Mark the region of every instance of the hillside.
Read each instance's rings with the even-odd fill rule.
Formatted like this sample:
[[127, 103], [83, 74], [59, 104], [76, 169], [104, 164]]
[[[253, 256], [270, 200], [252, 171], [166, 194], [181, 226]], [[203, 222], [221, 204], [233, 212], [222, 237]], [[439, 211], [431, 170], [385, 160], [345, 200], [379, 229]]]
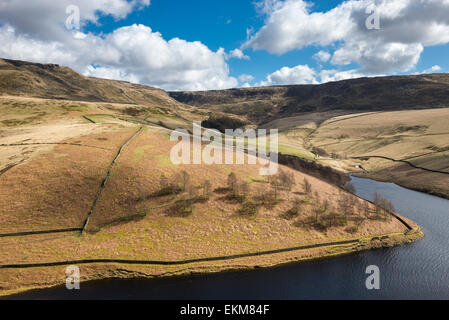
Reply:
[[377, 112], [333, 118], [324, 122], [309, 136], [309, 143], [321, 152], [321, 161], [329, 164], [336, 159], [330, 160], [330, 155], [340, 155], [341, 159], [336, 161], [344, 162], [353, 167], [357, 165], [363, 169], [359, 175], [385, 181], [391, 181], [409, 188], [444, 197], [449, 198], [449, 131], [447, 123], [449, 116], [449, 108], [434, 108], [434, 109]]
[[[0, 129], [0, 136], [6, 137], [12, 134], [15, 127], [47, 123], [55, 117], [64, 118], [69, 112], [99, 121], [111, 121], [110, 116], [102, 119], [102, 114], [111, 114], [122, 119], [131, 117], [140, 124], [148, 124], [173, 129], [180, 127], [190, 128], [193, 120], [209, 120], [203, 123], [218, 128], [242, 126], [279, 129], [280, 136], [279, 152], [285, 155], [293, 156], [334, 168], [341, 171], [362, 174], [386, 181], [391, 181], [410, 188], [442, 196], [449, 197], [449, 185], [446, 174], [433, 171], [447, 172], [449, 137], [445, 125], [441, 120], [446, 118], [446, 109], [449, 105], [449, 74], [437, 74], [354, 79], [317, 85], [284, 86], [200, 92], [167, 92], [151, 87], [124, 82], [86, 77], [66, 67], [0, 59], [0, 92], [2, 96], [0, 123], [6, 131]], [[28, 155], [15, 156], [14, 161], [1, 162], [12, 155], [5, 151], [0, 157], [0, 170], [27, 159]], [[368, 155], [377, 157], [364, 162], [356, 158]], [[389, 112], [399, 112], [400, 117], [394, 116]], [[66, 131], [61, 136], [68, 136]], [[382, 157], [399, 161], [387, 160]]]
[[78, 73], [69, 68], [52, 64], [41, 64], [14, 60], [0, 59], [0, 94], [50, 99], [57, 99], [83, 101], [134, 104], [153, 106], [169, 107], [173, 108], [181, 105], [169, 96], [165, 91], [147, 86], [135, 84], [123, 81], [117, 81], [88, 77]]
[[281, 166], [278, 175], [271, 177], [259, 176], [263, 164], [248, 165], [248, 155], [243, 154], [246, 165], [174, 165], [170, 157], [176, 141], [170, 141], [171, 130], [179, 127], [192, 128], [191, 120], [204, 118], [202, 112], [175, 101], [161, 90], [115, 81], [86, 78], [66, 68], [5, 60], [0, 75], [0, 179], [0, 296], [30, 289], [64, 284], [67, 275], [63, 266], [75, 264], [80, 266], [82, 281], [113, 278], [148, 278], [273, 266], [283, 263], [327, 257], [380, 247], [396, 245], [419, 239], [423, 235], [416, 224], [393, 213], [386, 202], [370, 203], [336, 186], [297, 170]]
[[170, 95], [179, 101], [196, 107], [214, 117], [217, 113], [224, 117], [237, 117], [242, 121], [246, 121], [251, 125], [263, 128], [278, 129], [280, 133], [279, 151], [284, 154], [291, 155], [306, 159], [350, 173], [398, 184], [409, 188], [444, 197], [449, 198], [449, 132], [446, 121], [449, 109], [449, 74], [417, 75], [354, 79], [317, 85], [305, 85], [238, 89], [203, 92], [171, 92]]
[[[399, 244], [421, 238], [421, 232], [413, 222], [406, 220], [413, 227], [413, 233], [399, 220], [378, 207], [354, 196], [337, 187], [300, 172], [281, 166], [282, 171], [290, 177], [292, 184], [274, 188], [269, 179], [259, 176], [260, 165], [226, 165], [176, 166], [170, 162], [170, 151], [176, 142], [169, 141], [169, 132], [166, 128], [150, 125], [141, 126], [106, 113], [89, 117], [93, 122], [83, 121], [82, 117], [97, 107], [90, 103], [85, 110], [59, 115], [56, 120], [40, 124], [17, 125], [9, 135], [0, 139], [2, 151], [9, 154], [4, 163], [14, 162], [19, 157], [26, 157], [0, 174], [0, 200], [4, 205], [0, 210], [0, 295], [37, 287], [63, 284], [66, 277], [63, 266], [69, 264], [80, 264], [83, 281], [94, 279], [165, 276], [273, 266], [282, 263], [326, 257], [378, 247]], [[30, 98], [16, 101], [23, 108], [36, 108], [36, 100]], [[230, 173], [236, 174], [238, 189], [229, 188]], [[181, 180], [184, 171], [191, 178]], [[229, 257], [209, 261], [213, 257]], [[277, 254], [263, 253], [279, 250]]]
[[303, 113], [343, 110], [347, 112], [384, 111], [411, 109], [437, 108], [449, 106], [449, 74], [431, 74], [426, 75], [398, 76], [354, 79], [317, 85], [300, 85], [237, 89], [201, 92], [170, 92], [171, 96], [180, 102], [209, 110], [214, 110], [246, 117], [259, 124], [271, 120]]

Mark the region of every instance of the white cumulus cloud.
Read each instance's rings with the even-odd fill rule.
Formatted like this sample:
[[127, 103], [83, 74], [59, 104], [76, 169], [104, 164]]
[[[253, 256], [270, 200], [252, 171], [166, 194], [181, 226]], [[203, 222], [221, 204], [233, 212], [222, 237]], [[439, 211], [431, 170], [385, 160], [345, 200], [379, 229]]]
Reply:
[[[325, 70], [317, 71], [311, 68], [307, 65], [299, 65], [292, 68], [288, 67], [284, 67], [268, 75], [265, 80], [257, 84], [263, 86], [289, 85], [302, 84], [317, 84], [335, 81], [347, 80], [348, 79], [359, 78], [367, 76], [356, 69], [344, 70]], [[371, 76], [384, 76], [384, 74], [377, 74], [375, 75], [368, 75]]]
[[231, 50], [227, 56], [227, 58], [234, 58], [238, 59], [249, 60], [250, 58], [250, 57], [244, 54], [242, 50], [237, 48], [238, 49]]
[[[266, 21], [262, 28], [250, 36], [248, 40], [243, 47], [258, 50], [266, 50], [271, 53], [282, 54], [294, 50], [298, 50], [311, 45], [324, 47], [333, 46], [337, 48], [330, 62], [339, 65], [355, 63], [360, 65], [360, 72], [368, 74], [408, 71], [416, 66], [425, 47], [449, 43], [449, 0], [346, 0], [333, 9], [323, 12], [314, 12], [312, 3], [301, 0], [267, 0], [259, 2], [258, 6], [266, 16]], [[366, 21], [372, 12], [367, 15], [367, 9], [375, 3], [375, 14], [379, 16], [380, 22], [380, 30], [371, 30], [366, 27]]]
[[335, 70], [322, 70], [320, 73], [320, 82], [323, 83], [334, 81], [338, 81], [356, 78], [360, 78], [366, 76], [363, 74], [359, 73], [359, 71], [354, 69], [354, 70], [341, 71]]
[[320, 50], [320, 51], [316, 53], [313, 57], [317, 60], [321, 62], [328, 62], [330, 60], [331, 56], [331, 54], [330, 53], [326, 51]]
[[318, 82], [316, 78], [316, 71], [311, 68], [307, 65], [299, 65], [292, 68], [288, 67], [284, 67], [274, 72], [267, 76], [266, 80], [261, 81], [260, 85], [263, 86], [279, 85], [300, 84], [317, 84]]
[[423, 73], [436, 73], [441, 71], [442, 69], [439, 65], [435, 65], [430, 68], [423, 71]]
[[240, 75], [238, 79], [239, 79], [240, 82], [250, 82], [254, 80], [254, 76], [246, 74], [241, 74], [243, 75]]
[[[119, 28], [108, 34], [96, 35], [90, 33], [75, 37], [73, 33], [65, 28], [64, 22], [66, 18], [65, 7], [72, 1], [58, 0], [20, 1], [4, 0], [0, 4], [0, 57], [46, 63], [56, 63], [68, 66], [86, 75], [141, 83], [159, 87], [168, 90], [198, 90], [230, 88], [238, 85], [238, 80], [230, 75], [229, 68], [226, 62], [228, 56], [223, 49], [213, 51], [199, 41], [191, 42], [177, 38], [166, 40], [161, 33], [153, 31], [150, 27], [136, 24]], [[150, 0], [111, 0], [91, 1], [76, 1], [80, 9], [82, 21], [97, 22], [99, 14], [111, 15], [118, 19], [126, 16], [133, 11], [150, 4]], [[233, 54], [239, 56], [239, 52], [234, 50]]]

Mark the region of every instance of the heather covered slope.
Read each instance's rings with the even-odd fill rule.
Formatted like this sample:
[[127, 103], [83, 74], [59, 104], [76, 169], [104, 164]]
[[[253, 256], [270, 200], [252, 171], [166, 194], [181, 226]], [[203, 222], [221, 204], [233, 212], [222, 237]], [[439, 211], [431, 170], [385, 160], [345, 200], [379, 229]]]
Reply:
[[429, 75], [417, 75], [353, 79], [336, 82], [331, 82], [319, 85], [300, 85], [237, 89], [201, 92], [170, 92], [171, 96], [181, 102], [209, 110], [215, 110], [247, 117], [251, 120], [260, 123], [297, 114], [313, 112], [324, 112], [334, 110], [341, 110], [348, 112], [380, 111], [447, 107], [449, 99], [449, 74], [431, 74]]

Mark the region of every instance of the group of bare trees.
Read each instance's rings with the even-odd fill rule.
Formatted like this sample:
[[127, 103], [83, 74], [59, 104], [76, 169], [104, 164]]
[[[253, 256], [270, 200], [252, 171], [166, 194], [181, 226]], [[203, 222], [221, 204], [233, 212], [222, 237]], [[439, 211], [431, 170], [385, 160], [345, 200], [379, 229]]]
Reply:
[[269, 188], [263, 187], [264, 188], [259, 188], [258, 193], [256, 196], [263, 205], [267, 207], [273, 207], [279, 203], [283, 199], [280, 197], [286, 196], [287, 200], [289, 200], [292, 192], [292, 190], [296, 183], [293, 173], [281, 170], [277, 174], [272, 176], [268, 176], [266, 183], [269, 183]]
[[293, 173], [287, 172], [281, 169], [278, 174], [269, 177], [262, 183], [267, 183], [269, 187], [258, 185], [255, 190], [252, 190], [250, 183], [240, 178], [232, 171], [228, 176], [228, 188], [230, 192], [229, 197], [234, 200], [237, 200], [243, 204], [239, 212], [244, 215], [253, 215], [257, 213], [262, 206], [268, 207], [270, 208], [275, 206], [281, 200], [280, 197], [285, 193], [289, 199], [292, 189], [296, 183]]
[[[264, 202], [268, 202], [277, 201], [282, 193], [286, 192], [289, 198], [292, 189], [296, 183], [293, 174], [282, 170], [281, 169], [277, 175], [269, 176], [266, 182], [270, 185], [269, 189], [265, 188], [267, 187], [257, 189], [255, 197]], [[246, 181], [239, 178], [237, 176], [233, 171], [228, 176], [228, 188], [231, 192], [231, 197], [235, 199], [246, 200], [250, 195], [252, 190], [250, 184]]]
[[[228, 175], [227, 180], [228, 199], [235, 200], [242, 204], [238, 212], [243, 215], [256, 215], [262, 206], [269, 208], [275, 207], [286, 195], [292, 206], [282, 215], [288, 219], [299, 218], [305, 211], [306, 206], [312, 206], [312, 215], [303, 220], [302, 225], [310, 224], [321, 230], [336, 226], [346, 226], [350, 219], [355, 221], [355, 225], [351, 227], [350, 232], [355, 232], [365, 219], [376, 220], [387, 220], [391, 218], [391, 214], [395, 209], [391, 202], [377, 193], [374, 193], [374, 205], [360, 199], [353, 195], [356, 191], [354, 186], [349, 183], [345, 186], [346, 192], [339, 193], [336, 207], [326, 199], [321, 199], [320, 194], [313, 190], [313, 185], [306, 179], [302, 182], [305, 199], [296, 198], [289, 200], [296, 183], [293, 173], [281, 170], [278, 174], [268, 177], [264, 183], [268, 184], [269, 188], [260, 184], [255, 191], [251, 189], [250, 183], [239, 177], [233, 171]], [[193, 204], [200, 201], [209, 201], [212, 190], [212, 184], [208, 179], [197, 185], [193, 183], [188, 171], [182, 170], [169, 178], [163, 174], [160, 179], [160, 189], [157, 196], [173, 196], [174, 200], [171, 210], [183, 216], [187, 216], [193, 212]]]
[[211, 182], [209, 180], [205, 180], [198, 186], [193, 183], [189, 173], [184, 170], [182, 170], [169, 178], [163, 174], [160, 179], [160, 188], [156, 195], [159, 196], [168, 196], [172, 195], [174, 197], [174, 201], [169, 211], [173, 214], [184, 216], [190, 215], [193, 211], [193, 204], [197, 202], [209, 200], [211, 192], [212, 186]]
[[250, 193], [250, 186], [248, 182], [243, 180], [243, 179], [238, 178], [236, 174], [232, 171], [228, 176], [227, 185], [228, 183], [228, 188], [231, 192], [230, 197], [238, 200], [243, 201], [247, 198]]
[[321, 230], [325, 230], [330, 227], [337, 226], [341, 227], [348, 225], [350, 219], [354, 221], [354, 225], [347, 228], [347, 232], [356, 232], [365, 219], [376, 220], [386, 220], [391, 219], [391, 213], [395, 210], [390, 201], [376, 193], [374, 195], [374, 205], [360, 199], [354, 195], [356, 192], [355, 186], [348, 182], [343, 189], [347, 192], [341, 192], [338, 196], [338, 200], [335, 207], [326, 199], [322, 200], [319, 193], [313, 190], [311, 183], [306, 179], [303, 180], [303, 188], [306, 199], [301, 201], [295, 200], [292, 207], [283, 216], [289, 219], [300, 216], [301, 211], [300, 207], [306, 204], [312, 207], [312, 215], [307, 218], [305, 222], [300, 223], [302, 226], [307, 225], [312, 225]]
[[361, 219], [378, 220], [390, 220], [392, 217], [391, 213], [395, 212], [395, 208], [391, 202], [376, 192], [374, 192], [373, 199], [374, 197], [373, 204], [372, 204], [367, 201], [362, 201], [354, 197], [353, 196], [353, 200], [346, 200], [346, 206], [349, 206], [349, 213], [359, 212]]
[[386, 220], [391, 219], [391, 213], [395, 211], [394, 205], [388, 200], [380, 195], [376, 192], [374, 192], [374, 199], [373, 201], [376, 206], [375, 210], [376, 216], [376, 218], [378, 218]]
[[[159, 184], [160, 188], [158, 192], [157, 191], [157, 196], [180, 195], [194, 197], [201, 195], [203, 197], [209, 198], [211, 191], [212, 186], [210, 181], [208, 180], [203, 181], [199, 186], [194, 185], [188, 172], [183, 170], [169, 178], [163, 174], [160, 178], [160, 182]], [[199, 190], [202, 190], [202, 194], [199, 193]]]
[[229, 192], [228, 199], [234, 200], [240, 202], [241, 206], [238, 212], [240, 215], [249, 216], [253, 216], [257, 214], [260, 208], [260, 204], [255, 201], [251, 197], [251, 189], [250, 184], [246, 181], [237, 176], [233, 171], [228, 176], [227, 183]]
[[293, 173], [281, 170], [280, 170], [277, 175], [271, 176], [270, 175], [269, 182], [272, 190], [274, 194], [274, 198], [277, 199], [279, 194], [279, 192], [286, 191], [288, 196], [289, 196], [292, 190], [292, 189], [296, 184], [296, 182]]
[[345, 184], [344, 189], [348, 192], [352, 194], [356, 194], [356, 191], [357, 193], [355, 186], [351, 183], [349, 182]]

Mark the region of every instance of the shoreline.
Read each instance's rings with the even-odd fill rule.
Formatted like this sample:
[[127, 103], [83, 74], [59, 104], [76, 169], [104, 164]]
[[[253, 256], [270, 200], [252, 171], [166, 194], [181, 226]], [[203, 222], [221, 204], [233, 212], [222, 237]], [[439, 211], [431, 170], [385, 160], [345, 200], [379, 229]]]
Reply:
[[[300, 253], [304, 253], [305, 249], [300, 249], [290, 252], [295, 254], [281, 253], [266, 254], [268, 256], [276, 258], [274, 262], [266, 261], [241, 261], [249, 257], [235, 258], [236, 264], [226, 265], [227, 264], [214, 265], [207, 261], [196, 263], [189, 263], [193, 265], [183, 269], [165, 270], [165, 272], [153, 273], [147, 271], [148, 266], [114, 263], [103, 265], [108, 270], [82, 278], [81, 276], [81, 282], [91, 282], [112, 280], [151, 279], [158, 279], [202, 275], [216, 273], [236, 272], [240, 271], [281, 267], [281, 266], [296, 263], [316, 261], [353, 254], [359, 252], [402, 245], [420, 240], [425, 236], [423, 232], [419, 226], [415, 225], [412, 230], [402, 233], [397, 233], [373, 236], [355, 239], [353, 243], [332, 245], [313, 248], [316, 251], [306, 256], [297, 255]], [[50, 289], [63, 286], [64, 282], [48, 283], [36, 286], [19, 288], [10, 290], [0, 291], [0, 298], [14, 299], [14, 295], [24, 294], [30, 291]], [[94, 267], [90, 263], [87, 267]]]
[[[72, 261], [23, 265], [10, 265], [12, 269], [20, 270], [29, 269], [34, 270], [44, 268], [51, 271], [60, 272], [51, 268], [78, 264], [89, 271], [87, 276], [81, 277], [81, 282], [104, 281], [108, 280], [157, 279], [216, 273], [231, 272], [279, 267], [284, 265], [309, 261], [316, 261], [376, 249], [397, 246], [413, 242], [423, 238], [424, 234], [421, 229], [416, 223], [397, 214], [390, 212], [391, 216], [403, 224], [408, 230], [404, 232], [366, 236], [361, 238], [336, 239], [332, 242], [313, 244], [305, 244], [301, 247], [280, 249], [262, 252], [239, 254], [233, 256], [193, 259], [186, 262], [162, 262], [153, 264], [149, 261], [143, 262], [127, 260], [114, 261], [106, 259], [103, 261], [92, 259], [94, 262]], [[59, 278], [33, 286], [26, 286], [12, 289], [0, 290], [0, 298], [13, 298], [17, 294], [23, 294], [29, 291], [50, 289], [63, 286], [66, 278]], [[347, 173], [348, 180], [352, 176], [369, 179], [361, 174], [353, 173]], [[365, 201], [372, 202], [362, 198], [357, 197]], [[184, 269], [180, 265], [186, 266]], [[371, 180], [380, 181], [375, 179]]]
[[449, 200], [449, 195], [426, 189], [427, 188], [421, 188], [413, 186], [408, 186], [404, 184], [400, 183], [399, 183], [393, 179], [383, 179], [378, 177], [374, 174], [372, 175], [371, 173], [349, 172], [348, 174], [349, 176], [353, 176], [358, 178], [367, 179], [373, 180], [378, 182], [391, 183], [406, 189], [414, 191], [419, 192], [432, 196], [438, 197], [447, 200]]

